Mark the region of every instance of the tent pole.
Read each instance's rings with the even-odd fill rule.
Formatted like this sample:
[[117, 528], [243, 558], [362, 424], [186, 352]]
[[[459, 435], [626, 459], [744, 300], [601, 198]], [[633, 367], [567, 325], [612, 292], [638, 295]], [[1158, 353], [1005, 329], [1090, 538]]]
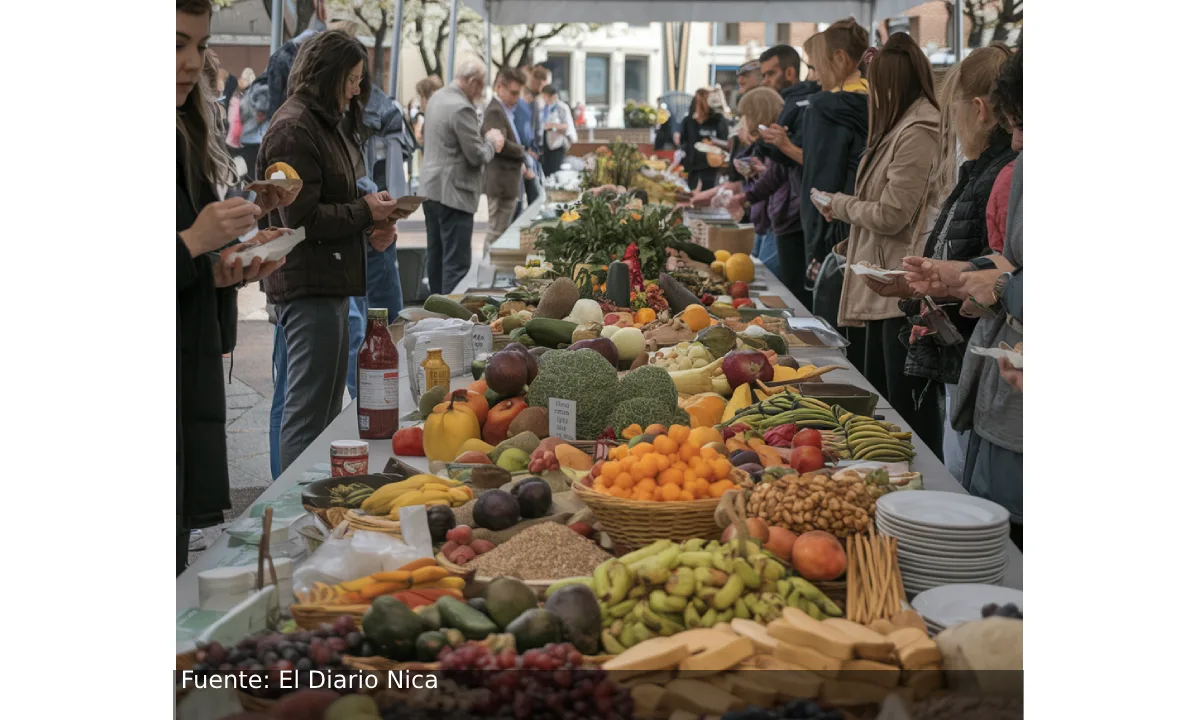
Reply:
[[457, 35], [458, 0], [451, 0], [450, 5], [450, 18], [449, 43], [447, 66], [446, 71], [448, 85], [454, 78], [455, 62], [455, 55]]
[[876, 0], [870, 0], [869, 5], [868, 17], [869, 23], [868, 27], [869, 39], [869, 47], [874, 47], [876, 44], [877, 21], [876, 14]]
[[714, 21], [711, 25], [711, 53], [709, 79], [709, 87], [714, 86], [716, 77], [716, 52], [718, 36], [717, 28], [718, 24]]
[[490, 10], [491, 0], [487, 0], [484, 7], [485, 37], [485, 63], [487, 70], [487, 84], [490, 88], [491, 83], [492, 67], [492, 24], [490, 18]]
[[283, 5], [282, 0], [273, 0], [271, 8], [271, 54], [274, 54], [281, 47], [283, 39], [284, 18]]
[[963, 61], [964, 56], [963, 39], [964, 30], [963, 19], [963, 0], [955, 0], [954, 5], [955, 17], [953, 25], [955, 34], [954, 41], [955, 60], [957, 64]]
[[398, 88], [400, 79], [400, 57], [402, 46], [404, 0], [396, 0], [395, 6], [389, 69], [389, 94], [394, 100], [399, 100]]

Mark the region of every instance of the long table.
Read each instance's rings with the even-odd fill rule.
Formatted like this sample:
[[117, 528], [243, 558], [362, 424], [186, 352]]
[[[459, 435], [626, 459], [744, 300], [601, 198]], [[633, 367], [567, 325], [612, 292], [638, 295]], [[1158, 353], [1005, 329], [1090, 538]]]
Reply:
[[[334, 440], [358, 439], [356, 406], [352, 403], [337, 418], [260, 497], [257, 502], [272, 501], [302, 483], [306, 473], [319, 464], [328, 463], [329, 444]], [[229, 535], [223, 533], [177, 580], [177, 612], [198, 605], [197, 573], [218, 566], [231, 551]], [[912, 468], [922, 474], [925, 489], [964, 493], [966, 491], [917, 435], [913, 433], [912, 440], [916, 453]], [[846, 369], [832, 372], [825, 376], [828, 381], [852, 384], [878, 393], [856, 369], [836, 350], [815, 348], [795, 348], [791, 355], [820, 364], [842, 364]], [[530, 224], [540, 211], [542, 203], [539, 199], [497, 241], [492, 250], [493, 259], [525, 258], [518, 250], [520, 227]], [[782, 282], [755, 260], [756, 283], [765, 285], [767, 294], [778, 295], [793, 308], [798, 316], [810, 316]], [[1011, 541], [1007, 541], [1006, 550], [1008, 561], [1003, 586], [1022, 588], [1023, 572], [1022, 554]], [[392, 454], [389, 440], [372, 440], [370, 444], [369, 472], [380, 472]], [[405, 364], [401, 362], [401, 416], [415, 410], [415, 405], [408, 391]], [[907, 430], [912, 429], [898, 413], [884, 402], [882, 398], [876, 413]], [[480, 284], [478, 277], [480, 265], [477, 257], [468, 275], [455, 290], [455, 294]], [[452, 388], [464, 387], [471, 381], [468, 376], [452, 378]], [[405, 458], [406, 462], [420, 469], [427, 468], [424, 458]]]

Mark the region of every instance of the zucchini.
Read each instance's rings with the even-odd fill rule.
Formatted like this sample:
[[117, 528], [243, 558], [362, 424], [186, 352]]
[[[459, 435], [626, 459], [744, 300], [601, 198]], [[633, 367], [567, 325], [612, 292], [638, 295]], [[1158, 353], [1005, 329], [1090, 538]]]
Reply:
[[434, 294], [429, 296], [422, 307], [427, 311], [442, 314], [451, 317], [464, 320], [471, 320], [474, 314], [467, 308], [461, 304], [443, 295]]
[[436, 602], [441, 618], [443, 627], [452, 628], [461, 631], [468, 640], [482, 640], [491, 634], [500, 632], [500, 628], [484, 614], [456, 598], [447, 595], [439, 598]]
[[555, 349], [561, 345], [570, 345], [572, 341], [572, 335], [578, 326], [576, 323], [556, 319], [535, 317], [525, 324], [523, 329], [536, 344]]
[[690, 259], [707, 264], [710, 264], [716, 260], [715, 254], [709, 249], [692, 242], [686, 241], [681, 241], [674, 245], [675, 249], [686, 253]]
[[668, 303], [673, 314], [681, 313], [688, 306], [694, 304], [703, 306], [700, 300], [678, 281], [664, 271], [659, 274], [659, 285]]

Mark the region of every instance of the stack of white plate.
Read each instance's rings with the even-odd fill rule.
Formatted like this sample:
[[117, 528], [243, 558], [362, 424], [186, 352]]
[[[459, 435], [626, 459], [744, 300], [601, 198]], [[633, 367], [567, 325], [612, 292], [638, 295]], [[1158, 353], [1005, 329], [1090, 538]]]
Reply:
[[936, 634], [945, 629], [964, 622], [982, 619], [982, 608], [991, 603], [1001, 606], [1011, 603], [1023, 610], [1022, 591], [1015, 589], [990, 585], [968, 584], [951, 584], [938, 587], [921, 593], [914, 598], [912, 606], [924, 619], [932, 634]]
[[898, 560], [905, 590], [912, 595], [942, 585], [966, 583], [997, 585], [1004, 576], [1007, 560], [1005, 548], [1009, 533], [1009, 513], [1000, 505], [968, 494], [931, 491], [892, 492], [879, 498], [876, 504], [876, 527], [881, 533], [898, 539]]

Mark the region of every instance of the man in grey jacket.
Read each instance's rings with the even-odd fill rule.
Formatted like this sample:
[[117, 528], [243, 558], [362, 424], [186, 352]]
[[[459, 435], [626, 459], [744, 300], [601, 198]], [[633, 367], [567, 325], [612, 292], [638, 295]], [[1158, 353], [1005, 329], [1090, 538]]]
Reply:
[[427, 275], [430, 292], [437, 294], [449, 293], [466, 275], [470, 267], [473, 220], [483, 188], [483, 169], [505, 145], [504, 136], [496, 128], [482, 134], [476, 107], [483, 95], [487, 80], [487, 70], [479, 60], [471, 58], [456, 67], [454, 83], [434, 93], [427, 104], [424, 131], [424, 158], [422, 168], [422, 191], [427, 199], [423, 204], [427, 233]]

